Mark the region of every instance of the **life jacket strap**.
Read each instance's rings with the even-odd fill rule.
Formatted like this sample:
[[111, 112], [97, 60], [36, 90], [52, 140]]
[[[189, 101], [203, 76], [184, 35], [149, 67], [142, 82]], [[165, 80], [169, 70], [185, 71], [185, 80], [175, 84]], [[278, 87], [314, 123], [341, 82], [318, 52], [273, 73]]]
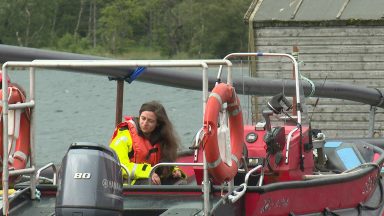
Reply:
[[156, 147], [151, 149], [148, 151], [147, 157], [146, 155], [146, 160], [148, 160], [149, 159], [151, 154], [154, 153], [158, 152], [158, 148]]

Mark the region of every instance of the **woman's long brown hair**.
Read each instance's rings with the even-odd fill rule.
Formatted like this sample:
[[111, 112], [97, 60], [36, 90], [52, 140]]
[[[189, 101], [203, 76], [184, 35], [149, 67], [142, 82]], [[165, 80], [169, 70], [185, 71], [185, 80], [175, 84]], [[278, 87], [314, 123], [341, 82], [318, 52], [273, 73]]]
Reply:
[[161, 146], [161, 162], [172, 162], [176, 161], [177, 157], [177, 151], [179, 147], [179, 138], [174, 130], [173, 125], [169, 119], [165, 110], [162, 104], [157, 101], [149, 101], [151, 102], [144, 103], [141, 107], [139, 112], [140, 116], [143, 111], [149, 111], [154, 112], [157, 118], [157, 126], [155, 130], [151, 136], [157, 137], [159, 142]]

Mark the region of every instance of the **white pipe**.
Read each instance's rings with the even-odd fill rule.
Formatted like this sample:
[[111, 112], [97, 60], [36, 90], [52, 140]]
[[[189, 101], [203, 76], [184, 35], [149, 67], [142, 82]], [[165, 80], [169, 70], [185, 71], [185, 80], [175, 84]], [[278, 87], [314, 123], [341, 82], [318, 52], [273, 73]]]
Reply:
[[299, 129], [297, 127], [295, 128], [289, 132], [289, 134], [287, 136], [286, 151], [286, 158], [285, 163], [288, 164], [289, 158], [290, 144], [292, 136], [293, 133]]
[[2, 81], [3, 79], [2, 86], [2, 110], [3, 132], [2, 136], [3, 140], [3, 171], [2, 175], [3, 197], [2, 207], [3, 211], [2, 210], [3, 215], [7, 215], [8, 214], [9, 202], [8, 197], [9, 181], [8, 160], [9, 157], [8, 152], [8, 91], [7, 72], [7, 63], [4, 63], [2, 69]]
[[219, 59], [217, 60], [171, 60], [163, 61], [159, 60], [155, 61], [147, 60], [35, 60], [31, 62], [21, 61], [15, 61], [7, 62], [8, 67], [33, 67], [56, 68], [75, 68], [98, 67], [153, 67], [178, 67], [176, 66], [185, 67], [200, 67], [202, 64], [202, 62], [208, 65], [226, 65], [228, 61]]
[[[299, 86], [299, 77], [298, 64], [296, 60], [292, 55], [283, 53], [267, 53], [257, 52], [255, 53], [231, 53], [224, 57], [224, 60], [235, 57], [249, 57], [253, 56], [254, 57], [269, 56], [286, 57], [290, 59], [294, 66], [295, 80], [296, 86], [295, 84], [296, 94], [296, 105], [300, 104], [301, 107], [301, 100], [300, 96], [301, 94]], [[301, 124], [301, 111], [299, 106], [297, 110], [298, 123]], [[220, 65], [219, 74], [221, 74], [221, 70], [222, 68]]]

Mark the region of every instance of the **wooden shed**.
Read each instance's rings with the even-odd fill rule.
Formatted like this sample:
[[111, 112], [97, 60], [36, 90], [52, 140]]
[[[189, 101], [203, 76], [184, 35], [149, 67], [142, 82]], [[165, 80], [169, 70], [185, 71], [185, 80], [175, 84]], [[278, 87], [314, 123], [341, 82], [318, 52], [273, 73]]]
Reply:
[[[384, 0], [254, 0], [244, 17], [249, 26], [249, 50], [252, 51], [292, 53], [294, 45], [299, 49], [300, 72], [313, 81], [329, 81], [347, 83], [375, 88], [383, 92], [384, 87]], [[312, 127], [324, 130], [328, 137], [361, 137], [380, 136], [384, 135], [384, 113], [382, 109], [346, 100], [320, 98], [318, 105], [314, 107], [316, 99], [311, 97], [306, 100], [310, 106], [308, 110], [312, 112]], [[260, 59], [250, 72], [255, 76], [261, 73], [273, 73], [278, 68], [272, 68], [271, 64], [274, 60]], [[291, 70], [291, 67], [282, 66], [279, 70]], [[258, 103], [264, 101], [259, 98]], [[376, 124], [371, 124], [374, 119]]]

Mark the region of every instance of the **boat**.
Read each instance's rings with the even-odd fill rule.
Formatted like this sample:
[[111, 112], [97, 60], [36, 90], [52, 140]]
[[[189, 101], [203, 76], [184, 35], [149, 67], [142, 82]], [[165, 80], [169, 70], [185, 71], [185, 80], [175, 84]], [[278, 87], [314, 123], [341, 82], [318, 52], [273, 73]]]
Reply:
[[[283, 53], [232, 53], [221, 59], [183, 60], [53, 60], [9, 61], [3, 64], [2, 76], [5, 81], [9, 70], [20, 67], [30, 68], [30, 100], [22, 103], [10, 104], [3, 99], [3, 150], [8, 148], [8, 134], [7, 130], [9, 110], [30, 108], [34, 117], [34, 106], [36, 102], [34, 97], [35, 75], [42, 68], [70, 69], [74, 70], [88, 68], [122, 68], [152, 68], [192, 67], [201, 69], [203, 114], [199, 116], [204, 120], [188, 152], [181, 152], [177, 161], [172, 163], [159, 163], [152, 168], [152, 172], [162, 166], [178, 166], [188, 175], [184, 181], [169, 185], [130, 185], [130, 179], [122, 179], [122, 169], [127, 169], [120, 165], [115, 153], [104, 144], [85, 142], [75, 142], [70, 145], [59, 168], [53, 162], [37, 168], [34, 135], [35, 119], [31, 119], [30, 161], [28, 167], [10, 171], [7, 163], [3, 163], [2, 184], [2, 215], [250, 215], [384, 215], [382, 169], [384, 161], [383, 139], [327, 139], [323, 132], [311, 128], [310, 119], [305, 103], [305, 93], [300, 75], [297, 61], [292, 55]], [[293, 64], [293, 76], [289, 76], [292, 80], [284, 87], [263, 89], [262, 95], [271, 95], [262, 112], [263, 120], [253, 125], [243, 121], [242, 105], [244, 105], [236, 92], [239, 92], [233, 82], [237, 58], [254, 58], [277, 57], [286, 59]], [[15, 182], [14, 187], [9, 191], [9, 176], [31, 176], [24, 181]], [[209, 82], [209, 68], [216, 68], [218, 72], [214, 83]], [[121, 120], [121, 103], [117, 103], [116, 121]], [[2, 98], [8, 98], [8, 91], [2, 90]], [[8, 89], [8, 82], [3, 82], [2, 89]], [[8, 158], [8, 151], [3, 151], [3, 158]], [[47, 169], [52, 170], [44, 174]]]

